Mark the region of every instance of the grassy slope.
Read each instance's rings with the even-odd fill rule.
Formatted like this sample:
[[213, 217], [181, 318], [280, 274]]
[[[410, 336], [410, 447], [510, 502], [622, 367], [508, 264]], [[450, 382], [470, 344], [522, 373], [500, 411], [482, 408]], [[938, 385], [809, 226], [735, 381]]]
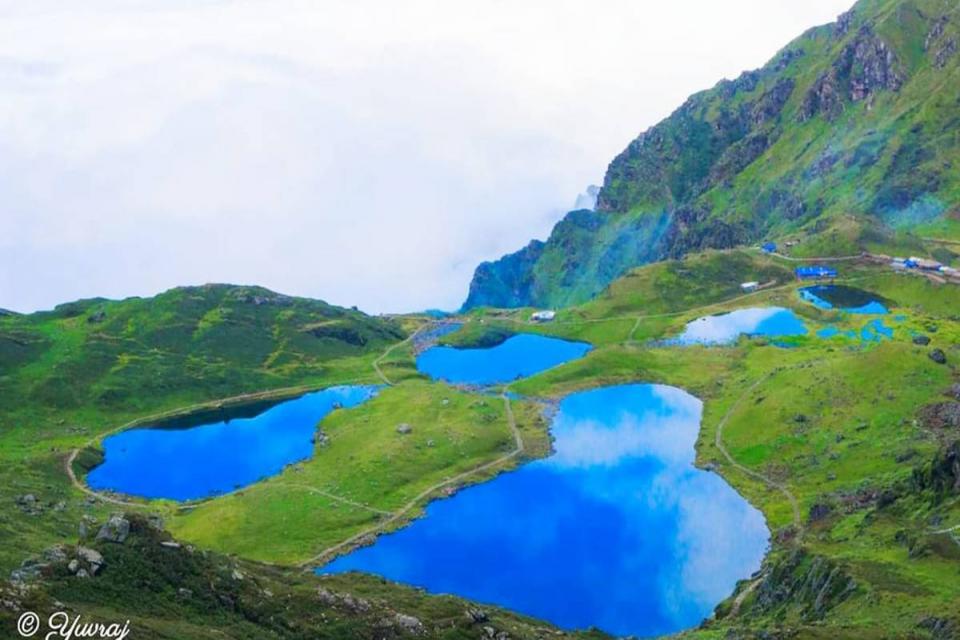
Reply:
[[[327, 446], [318, 446], [313, 458], [229, 497], [216, 499], [171, 520], [168, 526], [177, 537], [211, 548], [260, 560], [290, 564], [303, 562], [357, 533], [383, 521], [400, 510], [425, 489], [512, 451], [515, 445], [500, 398], [459, 392], [445, 385], [412, 380], [383, 390], [377, 398], [359, 407], [334, 413], [321, 424], [330, 441]], [[513, 402], [513, 409], [531, 449], [543, 449], [547, 431], [533, 404]], [[413, 426], [412, 434], [398, 435], [395, 427], [403, 422]], [[421, 502], [401, 522], [420, 514]]]
[[[382, 321], [316, 301], [283, 297], [261, 288], [212, 285], [171, 290], [154, 298], [117, 301], [94, 300], [62, 305], [52, 312], [0, 317], [0, 475], [4, 502], [11, 505], [16, 495], [33, 494], [47, 506], [40, 517], [15, 508], [5, 510], [0, 519], [0, 565], [8, 570], [22, 559], [25, 552], [57, 541], [75, 530], [81, 515], [91, 510], [103, 515], [107, 508], [84, 505], [61, 471], [68, 451], [131, 420], [164, 411], [234, 395], [295, 386], [314, 387], [346, 382], [378, 382], [369, 364], [385, 346], [402, 338], [407, 331], [398, 323]], [[27, 550], [21, 541], [31, 540]]]
[[[845, 338], [797, 338], [790, 350], [766, 345], [764, 340], [742, 340], [735, 347], [661, 347], [625, 338], [620, 321], [590, 322], [613, 309], [624, 315], [636, 314], [636, 337], [654, 337], [679, 332], [684, 323], [700, 315], [744, 306], [773, 304], [794, 307], [812, 331], [828, 324], [858, 331], [870, 318], [819, 310], [800, 301], [793, 283], [716, 306], [708, 306], [664, 318], [646, 318], [647, 311], [669, 312], [671, 302], [655, 302], [667, 283], [672, 283], [676, 266], [652, 265], [617, 283], [596, 301], [564, 313], [559, 323], [535, 327], [559, 336], [580, 337], [587, 322], [599, 344], [586, 358], [510, 386], [523, 395], [552, 397], [596, 385], [638, 380], [683, 386], [705, 401], [703, 425], [698, 445], [698, 463], [714, 465], [749, 500], [763, 510], [776, 540], [763, 577], [774, 575], [795, 549], [838, 565], [841, 576], [855, 580], [856, 592], [822, 616], [811, 612], [809, 602], [797, 594], [776, 605], [752, 595], [745, 596], [738, 615], [718, 621], [690, 636], [725, 637], [727, 628], [775, 628], [799, 631], [802, 637], [849, 637], [926, 636], [919, 624], [925, 617], [949, 616], [960, 609], [960, 548], [946, 535], [930, 535], [931, 521], [945, 527], [960, 524], [960, 499], [942, 501], [904, 489], [916, 469], [927, 463], [950, 436], [923, 428], [916, 420], [920, 406], [945, 400], [941, 394], [957, 377], [955, 366], [960, 357], [960, 290], [873, 267], [847, 265], [845, 282], [882, 294], [897, 303], [886, 322], [894, 327], [894, 340], [868, 345]], [[786, 486], [799, 503], [802, 538], [798, 539], [791, 502], [781, 492], [731, 466], [715, 445], [716, 427], [729, 412], [722, 439], [736, 462]], [[714, 270], [693, 268], [690, 276], [704, 303], [730, 297]], [[952, 366], [935, 365], [927, 356], [930, 348], [912, 344], [914, 333], [926, 333], [948, 353]], [[829, 515], [814, 524], [807, 523], [811, 506], [829, 504]], [[803, 565], [787, 578], [775, 578], [788, 585], [808, 578]], [[892, 504], [880, 506], [875, 496], [886, 489], [898, 497]], [[509, 324], [487, 318], [485, 324]]]
[[[870, 319], [820, 310], [801, 302], [789, 274], [790, 263], [751, 252], [714, 252], [681, 261], [650, 265], [617, 282], [594, 302], [561, 312], [556, 323], [530, 325], [525, 312], [473, 312], [453, 343], [484, 342], [486, 336], [528, 330], [591, 341], [598, 347], [586, 357], [510, 386], [526, 397], [555, 397], [580, 389], [627, 381], [659, 382], [681, 386], [705, 401], [697, 461], [712, 464], [766, 515], [776, 540], [759, 581], [746, 584], [736, 612], [732, 600], [718, 608], [719, 619], [689, 636], [724, 637], [728, 629], [764, 628], [799, 631], [801, 637], [875, 637], [880, 633], [925, 636], [918, 624], [926, 616], [941, 616], [960, 606], [958, 546], [946, 535], [932, 533], [932, 521], [945, 528], [960, 523], [960, 504], [907, 489], [916, 469], [928, 463], [946, 438], [915, 423], [919, 407], [937, 400], [956, 375], [954, 365], [959, 359], [958, 289], [864, 265], [844, 265], [845, 282], [872, 290], [896, 302], [893, 340], [865, 346], [849, 339], [796, 338], [791, 349], [772, 347], [761, 340], [743, 340], [733, 347], [662, 347], [649, 340], [680, 332], [684, 323], [700, 315], [744, 306], [772, 304], [795, 307], [812, 331], [827, 324], [857, 330]], [[381, 368], [395, 384], [370, 403], [333, 414], [321, 425], [332, 441], [310, 461], [277, 477], [179, 515], [164, 504], [154, 504], [175, 534], [205, 547], [262, 560], [295, 563], [384, 519], [370, 509], [394, 512], [426, 485], [504, 453], [512, 445], [499, 400], [423, 381], [414, 373], [412, 346], [403, 343], [380, 359]], [[62, 452], [90, 436], [63, 432], [76, 414], [61, 412], [70, 419], [57, 430], [55, 416], [31, 438], [7, 436], [2, 452], [13, 465], [7, 499], [28, 489], [47, 501], [66, 499], [66, 509], [32, 517], [12, 508], [2, 515], [7, 529], [6, 566], [54, 540], [73, 540], [81, 513], [104, 517], [109, 507], [87, 504], [63, 481]], [[338, 577], [337, 588], [352, 593], [373, 592], [384, 606], [402, 609], [436, 623], [466, 606], [462, 601], [426, 598], [387, 583], [354, 575]], [[221, 625], [239, 637], [265, 628], [214, 606], [209, 613], [160, 600], [150, 626], [179, 637], [204, 637], [197, 624]], [[823, 562], [858, 586], [849, 598], [827, 598], [826, 610], [812, 612], [811, 597], [789, 589], [810, 580], [811, 567]], [[547, 452], [544, 426], [535, 403], [514, 402], [529, 456]], [[85, 610], [124, 611], [126, 596], [79, 594], [68, 579], [50, 593]], [[325, 362], [328, 377], [373, 382], [372, 354]], [[784, 485], [797, 500], [801, 517], [798, 529], [788, 496], [729, 464], [714, 442], [718, 425], [729, 412], [722, 439], [737, 464]], [[278, 580], [277, 590], [307, 591], [316, 583], [254, 564], [246, 565], [261, 580]], [[914, 332], [928, 333], [949, 355], [951, 366], [936, 365], [910, 339]], [[738, 290], [740, 280], [776, 280], [778, 285], [745, 297]], [[354, 614], [344, 624], [359, 637], [368, 637], [370, 620]], [[883, 507], [869, 495], [892, 490], [897, 498]], [[448, 637], [479, 637], [483, 629], [469, 625]], [[829, 505], [823, 519], [807, 522], [814, 505]], [[401, 437], [394, 429], [401, 421], [414, 425], [414, 433]], [[312, 605], [291, 595], [290, 610]], [[779, 589], [789, 592], [781, 601], [766, 596]], [[515, 637], [535, 637], [521, 626]], [[114, 425], [128, 414], [110, 413]]]
[[[177, 535], [208, 547], [267, 561], [298, 563], [386, 518], [374, 510], [398, 509], [426, 487], [500, 457], [515, 446], [500, 397], [469, 394], [422, 380], [414, 371], [411, 345], [398, 341], [423, 323], [419, 317], [382, 321], [313, 301], [283, 298], [259, 288], [217, 286], [174, 290], [150, 300], [83, 301], [41, 315], [0, 317], [3, 404], [0, 413], [1, 498], [7, 507], [0, 512], [0, 566], [5, 572], [54, 543], [73, 545], [82, 517], [102, 522], [115, 511], [160, 515]], [[155, 539], [146, 546], [140, 540], [125, 546], [99, 544], [111, 568], [88, 587], [57, 568], [23, 604], [43, 612], [61, 608], [54, 599], [87, 616], [109, 619], [133, 617], [138, 637], [363, 638], [403, 636], [399, 629], [383, 624], [383, 617], [399, 611], [417, 616], [428, 628], [443, 627], [442, 637], [475, 638], [485, 633], [481, 625], [464, 620], [467, 603], [457, 598], [438, 598], [361, 576], [325, 578], [324, 583], [340, 594], [366, 598], [375, 604], [370, 611], [318, 602], [315, 591], [321, 579], [248, 561], [242, 565], [257, 589], [223, 584], [223, 566], [234, 563], [218, 555], [159, 557]], [[257, 397], [282, 399], [305, 389], [344, 383], [379, 384], [374, 361], [396, 386], [384, 388], [376, 399], [356, 409], [333, 412], [321, 425], [331, 440], [313, 459], [241, 492], [181, 511], [169, 500], [121, 505], [90, 499], [69, 483], [64, 468], [69, 450], [86, 446], [74, 467], [80, 474], [97, 461], [95, 439], [126, 423], [235, 404], [242, 407]], [[528, 455], [542, 455], [550, 447], [538, 406], [514, 401], [513, 409]], [[505, 612], [490, 611], [489, 625], [523, 639], [544, 633], [543, 626]], [[3, 629], [14, 623], [9, 603], [22, 601], [25, 595], [14, 589], [0, 607]], [[42, 508], [32, 513], [15, 505], [15, 497], [34, 494]], [[469, 477], [476, 482], [516, 462], [512, 461]], [[402, 421], [414, 425], [413, 433], [402, 437], [394, 429]], [[420, 500], [391, 527], [419, 514]], [[185, 599], [176, 592], [188, 587], [196, 595]]]

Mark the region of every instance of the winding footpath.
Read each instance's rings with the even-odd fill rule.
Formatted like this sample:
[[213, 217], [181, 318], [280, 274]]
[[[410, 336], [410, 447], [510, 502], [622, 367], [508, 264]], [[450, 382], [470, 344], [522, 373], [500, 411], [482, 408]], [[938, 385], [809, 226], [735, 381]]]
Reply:
[[350, 550], [367, 542], [372, 542], [372, 538], [398, 523], [406, 516], [422, 501], [441, 489], [456, 485], [477, 474], [501, 465], [523, 453], [524, 445], [522, 437], [517, 427], [508, 396], [504, 392], [502, 396], [509, 426], [515, 441], [515, 449], [503, 456], [435, 484], [423, 490], [387, 519], [356, 534], [347, 539], [324, 550], [299, 565], [303, 568], [309, 570], [330, 560], [337, 555]]
[[733, 403], [716, 427], [715, 436], [715, 445], [730, 465], [745, 474], [765, 484], [770, 488], [780, 491], [787, 499], [791, 506], [793, 517], [793, 524], [800, 536], [803, 530], [799, 502], [795, 496], [786, 485], [752, 469], [736, 461], [730, 453], [723, 442], [723, 430], [730, 418], [746, 397], [782, 369], [775, 369], [757, 380]]

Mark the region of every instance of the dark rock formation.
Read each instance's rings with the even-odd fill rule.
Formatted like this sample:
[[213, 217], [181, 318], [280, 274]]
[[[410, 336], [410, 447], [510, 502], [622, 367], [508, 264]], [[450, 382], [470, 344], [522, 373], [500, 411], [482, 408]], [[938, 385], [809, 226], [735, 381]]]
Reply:
[[939, 364], [946, 364], [947, 360], [945, 353], [940, 349], [934, 349], [927, 355], [930, 359]]
[[924, 346], [929, 344], [931, 340], [930, 340], [929, 336], [923, 335], [918, 335], [913, 337], [913, 344]]
[[756, 596], [750, 608], [758, 613], [771, 613], [793, 609], [802, 620], [817, 620], [822, 618], [827, 612], [850, 596], [857, 588], [856, 582], [837, 564], [822, 556], [813, 555], [802, 549], [798, 548], [768, 562], [763, 578], [755, 590]]
[[960, 493], [960, 441], [955, 441], [950, 445], [943, 448], [929, 464], [914, 470], [911, 480], [911, 487], [916, 492], [930, 491], [936, 496], [940, 497]]
[[114, 514], [108, 520], [100, 529], [96, 536], [96, 540], [100, 540], [117, 543], [124, 543], [130, 532], [130, 523], [124, 515], [120, 514]]
[[904, 79], [896, 56], [884, 40], [876, 36], [868, 29], [864, 28], [857, 35], [844, 49], [828, 70], [820, 76], [805, 96], [799, 116], [801, 123], [821, 114], [829, 120], [834, 120], [843, 112], [847, 100], [854, 102], [867, 100], [881, 90], [897, 91], [902, 86]]
[[919, 413], [920, 419], [924, 426], [928, 428], [939, 429], [955, 429], [960, 428], [960, 402], [942, 402], [928, 405], [922, 408]]

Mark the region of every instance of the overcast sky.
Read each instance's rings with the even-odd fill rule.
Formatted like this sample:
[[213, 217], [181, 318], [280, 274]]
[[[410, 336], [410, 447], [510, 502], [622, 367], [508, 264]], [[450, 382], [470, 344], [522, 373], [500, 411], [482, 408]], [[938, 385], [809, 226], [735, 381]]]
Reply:
[[601, 182], [607, 163], [639, 132], [667, 115], [691, 93], [761, 64], [805, 28], [833, 20], [853, 0], [586, 0], [238, 1], [0, 0], [0, 307], [29, 312], [81, 297], [150, 295], [176, 285], [227, 282], [256, 284], [375, 312], [457, 307], [465, 297], [473, 267], [545, 234], [588, 184]]

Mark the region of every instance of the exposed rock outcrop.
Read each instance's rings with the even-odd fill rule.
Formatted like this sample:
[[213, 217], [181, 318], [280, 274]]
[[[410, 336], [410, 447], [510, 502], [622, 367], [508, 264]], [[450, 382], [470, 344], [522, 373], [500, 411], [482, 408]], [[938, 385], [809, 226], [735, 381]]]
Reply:
[[120, 514], [114, 514], [108, 520], [99, 530], [96, 536], [96, 540], [100, 540], [117, 543], [124, 543], [130, 532], [130, 523], [124, 515]]
[[900, 64], [895, 54], [884, 40], [876, 36], [868, 29], [864, 27], [844, 49], [828, 70], [820, 76], [805, 96], [798, 118], [803, 122], [820, 114], [829, 120], [835, 120], [844, 111], [847, 101], [858, 102], [870, 99], [881, 90], [898, 91], [904, 80]]

